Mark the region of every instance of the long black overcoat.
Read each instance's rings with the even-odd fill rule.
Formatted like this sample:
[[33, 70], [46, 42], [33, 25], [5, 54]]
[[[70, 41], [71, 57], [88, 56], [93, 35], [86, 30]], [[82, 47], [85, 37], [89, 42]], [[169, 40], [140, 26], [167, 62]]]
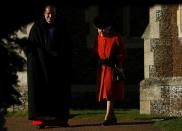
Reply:
[[[39, 21], [35, 22], [30, 31], [28, 40], [27, 57], [27, 63], [28, 85], [28, 103], [29, 116], [28, 114], [30, 120], [40, 119], [46, 116], [51, 116], [62, 119], [68, 119], [69, 115], [70, 102], [71, 98], [71, 91], [70, 87], [71, 83], [71, 46], [70, 39], [64, 24], [61, 23], [61, 21], [56, 21], [54, 24], [50, 25], [47, 24], [43, 18]], [[52, 42], [49, 42], [48, 37], [48, 29], [52, 28], [54, 26], [54, 33]]]

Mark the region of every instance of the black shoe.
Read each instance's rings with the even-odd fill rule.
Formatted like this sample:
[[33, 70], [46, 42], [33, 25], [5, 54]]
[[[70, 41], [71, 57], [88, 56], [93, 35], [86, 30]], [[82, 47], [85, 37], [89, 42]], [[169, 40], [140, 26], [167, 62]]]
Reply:
[[115, 118], [111, 118], [113, 119], [104, 120], [102, 124], [102, 125], [106, 126], [109, 125], [113, 125], [117, 124], [117, 119]]
[[36, 127], [39, 129], [45, 129], [46, 125], [44, 123], [39, 125]]
[[69, 125], [67, 121], [68, 120], [62, 120], [58, 119], [56, 120], [50, 121], [49, 125], [54, 126], [67, 127], [69, 127]]
[[61, 122], [60, 125], [62, 127], [70, 127], [68, 123], [66, 122]]

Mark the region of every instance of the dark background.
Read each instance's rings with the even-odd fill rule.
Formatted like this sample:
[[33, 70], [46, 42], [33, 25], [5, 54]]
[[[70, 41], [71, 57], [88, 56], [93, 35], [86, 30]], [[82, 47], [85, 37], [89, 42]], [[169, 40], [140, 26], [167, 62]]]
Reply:
[[[176, 4], [180, 2], [176, 0], [171, 1], [171, 0], [165, 1], [167, 0], [151, 0], [145, 1], [139, 0], [135, 1], [129, 0], [119, 1], [102, 1], [98, 2], [82, 0], [74, 1], [67, 0], [67, 1], [52, 0], [48, 1], [42, 0], [26, 0], [22, 1], [18, 0], [5, 0], [0, 5], [0, 38], [4, 37], [9, 33], [20, 28], [21, 26], [33, 21], [39, 19], [43, 12], [43, 8], [46, 3], [50, 3], [55, 4], [58, 8], [63, 9], [61, 13], [68, 22], [70, 26], [70, 31], [72, 34], [72, 39], [75, 44], [71, 45], [72, 51], [72, 61], [67, 60], [73, 65], [72, 84], [76, 85], [83, 84], [95, 84], [95, 71], [91, 66], [89, 62], [90, 54], [90, 50], [81, 44], [85, 42], [85, 37], [87, 33], [87, 25], [84, 21], [84, 9], [92, 5], [99, 5], [99, 14], [105, 12], [115, 16], [119, 20], [118, 22], [122, 23], [123, 19], [122, 20], [119, 13], [117, 17], [117, 12], [116, 8], [121, 8], [124, 6], [130, 6], [132, 15], [131, 16], [131, 32], [127, 38], [137, 37], [140, 38], [146, 27], [149, 21], [149, 16], [148, 12], [149, 8], [155, 4]], [[127, 98], [123, 105], [126, 107], [134, 107], [139, 108], [139, 84], [142, 79], [143, 81], [144, 69], [144, 60], [143, 47], [139, 48], [127, 48], [128, 57], [125, 62], [125, 71], [127, 79], [126, 81], [126, 85], [135, 85], [133, 91], [127, 91], [126, 94]], [[83, 96], [76, 99], [81, 103], [86, 107], [95, 107], [95, 95], [89, 92], [84, 94], [78, 94], [78, 96]], [[118, 30], [122, 36], [127, 35], [123, 32], [121, 27], [116, 25]], [[85, 105], [82, 103], [85, 103], [83, 98], [88, 98], [87, 105]], [[75, 99], [73, 107], [78, 105]]]
[[149, 0], [145, 1], [141, 0], [137, 0], [133, 1], [134, 0], [111, 1], [102, 1], [104, 0], [99, 1], [95, 1], [77, 0], [74, 1], [70, 0], [64, 0], [66, 1], [60, 0], [62, 1], [58, 0], [4, 0], [6, 1], [2, 1], [0, 5], [0, 12], [1, 16], [0, 21], [0, 38], [3, 34], [4, 36], [6, 33], [18, 28], [22, 25], [28, 22], [38, 18], [42, 12], [43, 6], [44, 8], [45, 3], [51, 3], [55, 4], [59, 7], [62, 8], [62, 7], [66, 8], [65, 7], [71, 8], [70, 7], [76, 8], [80, 8], [87, 7], [90, 5], [97, 5], [106, 6], [110, 5], [119, 6], [123, 5], [136, 6], [151, 6], [155, 4], [177, 4], [181, 2], [178, 0]]

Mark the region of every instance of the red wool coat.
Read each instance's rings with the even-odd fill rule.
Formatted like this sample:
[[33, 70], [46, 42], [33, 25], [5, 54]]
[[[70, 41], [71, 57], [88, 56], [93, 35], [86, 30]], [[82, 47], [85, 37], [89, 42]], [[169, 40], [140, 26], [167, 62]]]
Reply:
[[[97, 85], [98, 89], [97, 96], [97, 100], [100, 101], [103, 99], [108, 100], [123, 100], [124, 96], [124, 81], [117, 82], [113, 82], [112, 79], [112, 68], [111, 66], [103, 65], [102, 66], [97, 72]], [[104, 36], [98, 35], [96, 40], [95, 53], [101, 58], [99, 59], [104, 59], [108, 58], [112, 55], [115, 54], [118, 62], [118, 67], [122, 67], [124, 60], [126, 57], [126, 52], [120, 34], [116, 33], [115, 34]], [[117, 50], [117, 54], [116, 52]]]

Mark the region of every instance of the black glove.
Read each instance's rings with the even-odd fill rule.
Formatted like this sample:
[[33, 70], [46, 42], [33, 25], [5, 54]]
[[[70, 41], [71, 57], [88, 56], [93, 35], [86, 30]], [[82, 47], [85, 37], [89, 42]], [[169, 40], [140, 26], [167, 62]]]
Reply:
[[113, 64], [111, 60], [109, 59], [104, 59], [102, 60], [101, 61], [101, 65], [112, 66]]

